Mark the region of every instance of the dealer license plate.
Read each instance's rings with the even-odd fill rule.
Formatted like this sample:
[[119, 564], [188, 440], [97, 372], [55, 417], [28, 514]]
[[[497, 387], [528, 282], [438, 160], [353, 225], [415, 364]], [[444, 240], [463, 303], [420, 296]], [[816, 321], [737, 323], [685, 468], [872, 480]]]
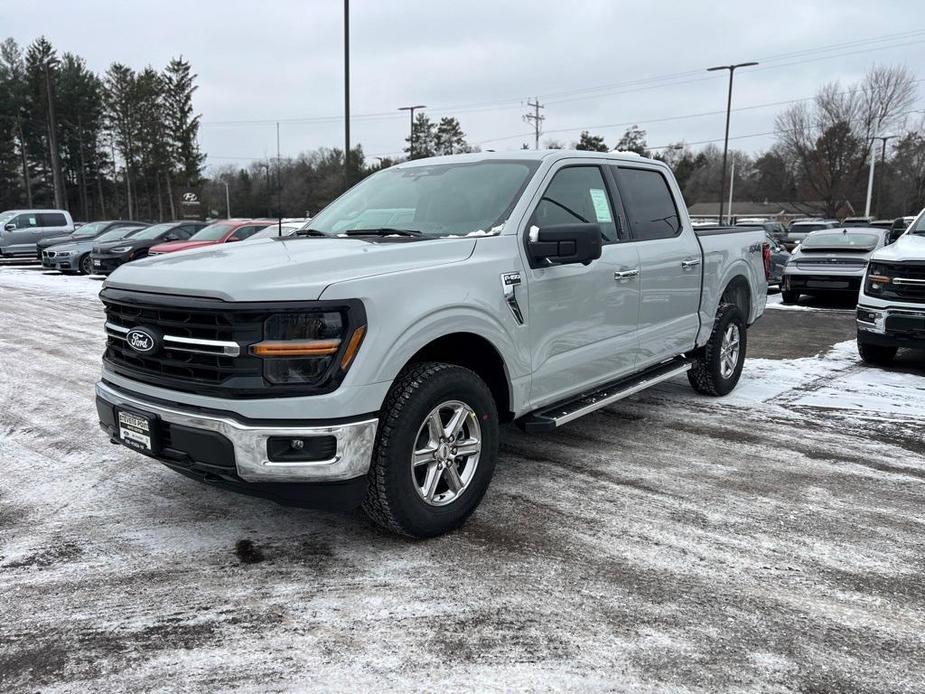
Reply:
[[118, 418], [119, 438], [126, 445], [145, 453], [153, 453], [155, 449], [155, 434], [154, 417], [134, 412], [120, 410], [117, 414]]

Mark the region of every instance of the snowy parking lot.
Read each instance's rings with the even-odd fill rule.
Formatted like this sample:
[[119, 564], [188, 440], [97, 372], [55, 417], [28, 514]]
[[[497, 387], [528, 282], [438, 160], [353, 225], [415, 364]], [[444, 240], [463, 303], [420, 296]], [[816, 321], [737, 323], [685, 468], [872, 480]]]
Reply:
[[723, 399], [696, 396], [682, 377], [542, 436], [505, 430], [495, 478], [481, 507], [462, 530], [425, 543], [402, 540], [376, 529], [363, 516], [292, 509], [199, 485], [128, 449], [111, 445], [98, 428], [92, 395], [104, 342], [98, 281], [5, 265], [0, 277], [0, 690], [143, 691], [158, 689], [495, 690], [560, 688], [629, 691], [925, 691], [925, 354], [903, 354], [889, 371], [864, 367], [856, 356], [852, 305], [781, 306], [777, 296], [749, 335], [749, 356], [739, 388]]

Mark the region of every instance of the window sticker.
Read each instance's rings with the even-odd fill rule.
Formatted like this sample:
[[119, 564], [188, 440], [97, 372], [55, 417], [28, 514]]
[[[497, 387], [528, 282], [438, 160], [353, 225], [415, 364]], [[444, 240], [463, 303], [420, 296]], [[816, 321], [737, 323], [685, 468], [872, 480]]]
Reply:
[[598, 223], [612, 223], [613, 221], [605, 190], [593, 188], [589, 190]]

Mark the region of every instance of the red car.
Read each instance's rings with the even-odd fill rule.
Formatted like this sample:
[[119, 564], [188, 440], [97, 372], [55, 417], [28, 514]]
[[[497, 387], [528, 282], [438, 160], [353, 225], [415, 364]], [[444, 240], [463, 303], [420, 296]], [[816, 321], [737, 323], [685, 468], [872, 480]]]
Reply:
[[274, 220], [262, 220], [239, 219], [221, 221], [206, 226], [186, 240], [170, 242], [154, 246], [149, 250], [149, 255], [155, 255], [237, 241], [245, 240], [258, 231], [274, 223]]

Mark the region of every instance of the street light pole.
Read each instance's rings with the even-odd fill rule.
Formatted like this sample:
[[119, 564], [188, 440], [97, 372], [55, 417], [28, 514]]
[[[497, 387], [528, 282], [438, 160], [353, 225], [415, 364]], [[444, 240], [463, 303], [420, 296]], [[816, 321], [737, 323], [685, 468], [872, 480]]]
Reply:
[[350, 147], [350, 83], [349, 54], [349, 0], [344, 0], [344, 60], [345, 82], [345, 140], [344, 163], [344, 178], [345, 190], [350, 187], [349, 161]]
[[877, 215], [878, 217], [882, 216], [882, 183], [885, 171], [884, 167], [885, 161], [885, 150], [887, 140], [897, 137], [896, 135], [888, 135], [886, 136], [877, 136], [871, 139], [881, 141], [882, 145], [880, 161], [880, 174], [877, 180]]
[[230, 197], [229, 188], [227, 181], [222, 180], [225, 188], [226, 198], [226, 214], [228, 219], [231, 219], [230, 201]]
[[414, 158], [414, 114], [415, 110], [427, 108], [425, 105], [415, 105], [413, 106], [409, 106], [399, 107], [398, 111], [409, 111], [410, 117], [409, 149], [409, 160]]
[[726, 171], [731, 108], [731, 103], [733, 83], [733, 76], [736, 69], [740, 68], [758, 65], [755, 61], [737, 64], [711, 67], [708, 71], [729, 70], [729, 77], [725, 131], [721, 181], [721, 187], [719, 193], [719, 223], [723, 224], [724, 202], [723, 198], [725, 190], [726, 180]]

